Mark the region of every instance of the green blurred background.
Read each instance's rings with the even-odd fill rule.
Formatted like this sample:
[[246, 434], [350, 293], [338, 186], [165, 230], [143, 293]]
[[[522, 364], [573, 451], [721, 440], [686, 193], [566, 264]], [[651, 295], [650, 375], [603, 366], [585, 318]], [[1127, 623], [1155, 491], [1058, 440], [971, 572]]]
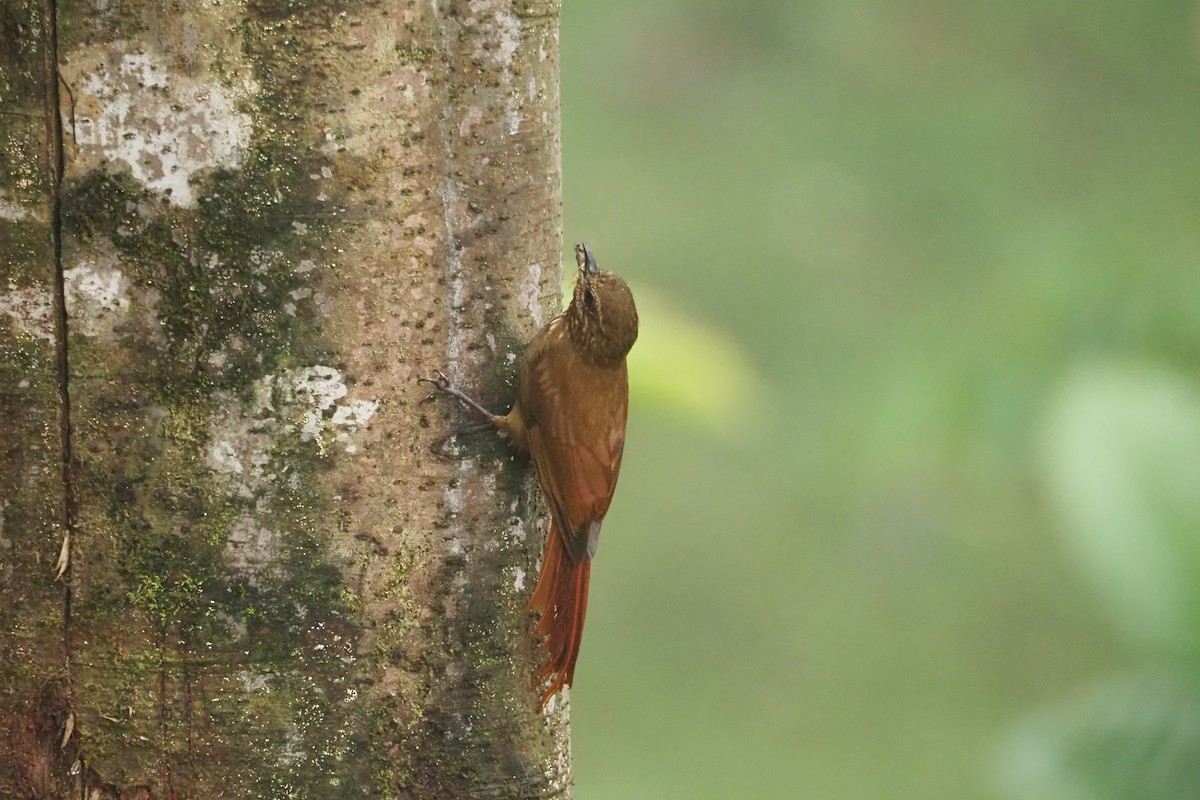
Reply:
[[561, 41], [567, 243], [586, 237], [603, 265], [628, 277], [638, 296], [644, 327], [631, 362], [635, 390], [624, 472], [594, 572], [587, 636], [572, 698], [577, 796], [583, 800], [638, 798], [1200, 798], [1200, 9], [1195, 2], [1050, 2], [613, 0], [564, 3]]

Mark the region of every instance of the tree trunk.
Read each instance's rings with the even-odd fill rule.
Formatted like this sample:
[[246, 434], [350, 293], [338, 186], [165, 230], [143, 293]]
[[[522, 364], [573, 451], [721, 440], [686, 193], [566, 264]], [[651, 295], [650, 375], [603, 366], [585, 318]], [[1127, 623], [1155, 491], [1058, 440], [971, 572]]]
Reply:
[[568, 710], [561, 702], [537, 713], [527, 600], [546, 525], [531, 471], [490, 432], [449, 434], [467, 420], [445, 402], [424, 403], [416, 378], [440, 369], [502, 409], [509, 400], [522, 346], [559, 303], [561, 239], [557, 0], [427, 0], [423, 2], [0, 0], [0, 659], [0, 797], [569, 797]]

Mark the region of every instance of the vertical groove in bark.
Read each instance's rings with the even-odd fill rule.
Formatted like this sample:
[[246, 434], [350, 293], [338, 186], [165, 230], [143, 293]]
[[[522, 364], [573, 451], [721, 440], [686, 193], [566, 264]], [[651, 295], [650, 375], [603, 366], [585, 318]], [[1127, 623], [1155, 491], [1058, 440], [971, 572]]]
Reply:
[[46, 151], [47, 197], [50, 218], [48, 227], [50, 256], [53, 275], [53, 304], [55, 359], [58, 381], [59, 423], [62, 493], [61, 524], [64, 530], [64, 541], [56, 571], [63, 584], [63, 623], [62, 630], [68, 698], [70, 691], [71, 615], [71, 555], [75, 532], [75, 498], [69, 376], [68, 327], [64, 268], [62, 260], [62, 228], [61, 193], [64, 168], [63, 128], [60, 105], [57, 45], [57, 0], [42, 0], [43, 67], [42, 72]]

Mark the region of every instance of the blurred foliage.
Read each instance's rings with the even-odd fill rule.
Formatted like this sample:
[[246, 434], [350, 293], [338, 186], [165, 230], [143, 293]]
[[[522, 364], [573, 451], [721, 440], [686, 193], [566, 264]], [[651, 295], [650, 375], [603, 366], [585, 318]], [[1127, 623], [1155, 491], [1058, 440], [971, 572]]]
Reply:
[[638, 345], [628, 358], [631, 378], [631, 393], [638, 398], [640, 411], [671, 416], [691, 423], [708, 435], [728, 439], [752, 432], [763, 411], [762, 381], [736, 343], [697, 319], [686, 315], [655, 291], [634, 286], [640, 316]]
[[1200, 390], [1180, 375], [1142, 363], [1128, 364], [1088, 364], [1069, 377], [1052, 407], [1044, 442], [1045, 482], [1072, 560], [1082, 569], [1130, 640], [1165, 655], [1200, 664]]
[[[631, 365], [634, 394], [623, 475], [595, 566], [587, 632], [572, 701], [579, 798], [811, 797], [878, 798], [1140, 797], [1145, 762], [1113, 756], [1155, 726], [1125, 710], [1195, 689], [1195, 487], [1200, 227], [1200, 10], [1195, 3], [1058, 0], [974, 5], [936, 0], [764, 0], [753, 5], [726, 0], [565, 3], [562, 32], [565, 202], [569, 241], [584, 239], [637, 290], [644, 330]], [[1022, 730], [1049, 743], [1040, 768], [1018, 758]], [[1188, 703], [1180, 699], [1175, 742], [1189, 753]], [[1068, 776], [1075, 795], [1052, 793]]]
[[1069, 553], [1127, 637], [1155, 662], [1170, 665], [1170, 670], [1139, 670], [1086, 689], [1060, 708], [1034, 716], [1016, 731], [1004, 756], [1001, 778], [1013, 798], [1068, 800], [1167, 800], [1197, 796], [1200, 759], [1200, 392], [1184, 375], [1142, 362], [1085, 363], [1067, 378], [1050, 410], [1042, 444], [1044, 481]]
[[1033, 716], [1013, 733], [1004, 756], [1000, 778], [1011, 797], [1035, 800], [1178, 800], [1197, 796], [1197, 766], [1200, 762], [1200, 696], [1195, 677], [1158, 672], [1137, 673], [1097, 685], [1062, 707]]

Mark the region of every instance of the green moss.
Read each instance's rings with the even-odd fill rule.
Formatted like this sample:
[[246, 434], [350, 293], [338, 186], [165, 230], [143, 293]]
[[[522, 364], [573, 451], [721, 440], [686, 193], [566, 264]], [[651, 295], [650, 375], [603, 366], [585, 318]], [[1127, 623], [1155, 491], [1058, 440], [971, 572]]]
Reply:
[[202, 579], [187, 574], [169, 577], [144, 573], [138, 576], [139, 583], [128, 595], [131, 603], [164, 625], [168, 623], [194, 614], [195, 609], [203, 593], [204, 583]]
[[48, 250], [48, 226], [40, 222], [25, 220], [16, 221], [0, 219], [0, 235], [5, 244], [0, 250], [0, 278], [5, 281], [3, 288], [7, 292], [9, 281], [21, 288], [41, 283], [34, 276], [47, 275], [46, 264], [46, 254]]
[[0, 17], [0, 111], [8, 113], [31, 110], [41, 93], [41, 77], [39, 68], [42, 63], [40, 4], [33, 2], [10, 2], [5, 4], [4, 12]]
[[[106, 495], [112, 537], [106, 553], [111, 570], [98, 570], [91, 595], [80, 599], [83, 614], [118, 613], [123, 600], [162, 628], [199, 631], [219, 642], [239, 634], [225, 630], [230, 619], [245, 625], [257, 658], [285, 661], [303, 643], [304, 629], [315, 620], [344, 617], [339, 571], [325, 556], [327, 510], [321, 507], [311, 483], [329, 465], [319, 441], [303, 441], [296, 426], [284, 419], [273, 434], [263, 475], [271, 475], [254, 499], [235, 495], [211, 473], [206, 456], [213, 421], [230, 402], [247, 401], [255, 382], [283, 370], [329, 361], [321, 343], [321, 318], [302, 303], [293, 315], [283, 310], [306, 280], [296, 269], [301, 259], [313, 258], [328, 235], [325, 205], [317, 201], [311, 177], [329, 163], [298, 110], [312, 87], [295, 76], [313, 74], [309, 58], [284, 17], [308, 6], [286, 3], [257, 7], [243, 27], [243, 41], [261, 91], [245, 108], [256, 126], [240, 169], [215, 171], [193, 178], [193, 207], [170, 206], [115, 161], [64, 186], [64, 225], [70, 242], [112, 242], [132, 291], [130, 322], [116, 349], [84, 339], [74, 342], [74, 361], [127, 393], [80, 409], [84, 427], [104, 442], [94, 463], [85, 458], [84, 478], [93, 494]], [[231, 571], [226, 564], [233, 525], [258, 525], [259, 517], [270, 520], [273, 548], [269, 568]], [[306, 619], [297, 619], [296, 608], [307, 610]]]
[[[256, 76], [263, 87], [257, 108], [249, 109], [256, 125], [241, 169], [215, 171], [193, 179], [195, 208], [185, 209], [166, 205], [117, 166], [94, 172], [65, 187], [64, 220], [67, 230], [85, 241], [103, 236], [113, 242], [121, 258], [123, 270], [136, 287], [155, 293], [155, 313], [168, 342], [164, 353], [144, 352], [140, 362], [161, 378], [150, 385], [171, 388], [175, 399], [208, 397], [215, 390], [241, 388], [275, 369], [282, 359], [312, 364], [322, 354], [311, 346], [320, 334], [320, 321], [310, 305], [301, 304], [294, 315], [283, 310], [304, 282], [296, 267], [302, 258], [312, 258], [329, 235], [325, 221], [329, 208], [317, 200], [317, 184], [309, 177], [328, 165], [328, 160], [307, 137], [306, 128], [294, 112], [303, 92], [294, 79], [276, 83], [278, 53], [256, 53]], [[261, 25], [253, 27], [261, 41], [266, 35]], [[302, 72], [302, 54], [296, 54], [296, 69]], [[159, 402], [171, 400], [160, 391]]]
[[[404, 664], [406, 660], [405, 640], [417, 625], [421, 610], [420, 605], [411, 595], [410, 589], [412, 573], [418, 554], [406, 549], [389, 558], [389, 567], [376, 584], [375, 590], [379, 596], [388, 598], [396, 604], [385, 618], [375, 640], [375, 655], [380, 662]], [[409, 653], [409, 658], [420, 655]]]
[[437, 51], [431, 48], [426, 48], [416, 47], [404, 44], [398, 42], [394, 48], [394, 56], [397, 62], [402, 65], [425, 64], [435, 60], [439, 55]]

